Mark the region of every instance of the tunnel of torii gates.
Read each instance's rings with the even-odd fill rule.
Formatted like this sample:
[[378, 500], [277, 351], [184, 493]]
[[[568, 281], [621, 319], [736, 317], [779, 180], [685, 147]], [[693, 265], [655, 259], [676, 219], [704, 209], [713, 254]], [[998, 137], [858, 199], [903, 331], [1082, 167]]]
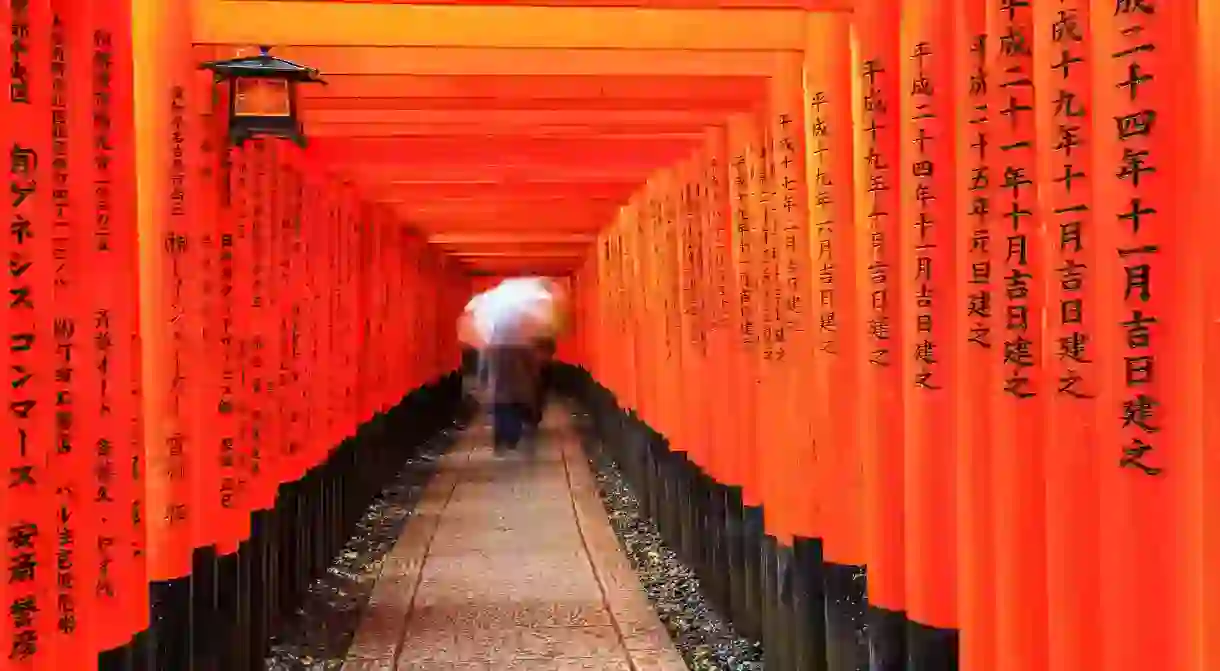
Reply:
[[[1220, 255], [1207, 232], [1220, 151], [1220, 0], [706, 0], [399, 3], [223, 0], [10, 0], [1, 6], [9, 65], [0, 136], [9, 157], [3, 362], [5, 579], [0, 581], [0, 669], [259, 668], [269, 632], [339, 546], [411, 441], [426, 440], [458, 406], [456, 318], [470, 294], [501, 275], [562, 277], [573, 287], [574, 327], [561, 347], [566, 387], [638, 485], [655, 494], [653, 513], [741, 631], [762, 641], [770, 668], [1016, 671], [1216, 671], [1220, 659], [1220, 385]], [[306, 147], [268, 137], [230, 146], [226, 94], [198, 64], [258, 47], [319, 70], [327, 83], [298, 87]]]

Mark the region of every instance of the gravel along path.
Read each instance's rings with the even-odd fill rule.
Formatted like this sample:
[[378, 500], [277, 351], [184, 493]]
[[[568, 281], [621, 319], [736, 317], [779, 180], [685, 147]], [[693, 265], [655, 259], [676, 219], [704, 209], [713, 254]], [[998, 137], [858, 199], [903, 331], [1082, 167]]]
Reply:
[[737, 635], [728, 620], [716, 612], [701, 591], [699, 581], [692, 570], [683, 564], [675, 553], [665, 545], [654, 524], [640, 515], [638, 502], [615, 464], [608, 458], [591, 459], [599, 493], [609, 514], [611, 525], [633, 565], [650, 601], [691, 671], [760, 671], [764, 669], [761, 645]]
[[371, 505], [358, 523], [356, 532], [324, 575], [313, 583], [298, 610], [274, 636], [266, 666], [269, 671], [327, 671], [340, 669], [381, 568], [382, 561], [399, 537], [437, 465], [439, 459], [454, 443], [454, 433], [447, 430], [422, 447], [419, 454], [407, 460], [398, 476]]

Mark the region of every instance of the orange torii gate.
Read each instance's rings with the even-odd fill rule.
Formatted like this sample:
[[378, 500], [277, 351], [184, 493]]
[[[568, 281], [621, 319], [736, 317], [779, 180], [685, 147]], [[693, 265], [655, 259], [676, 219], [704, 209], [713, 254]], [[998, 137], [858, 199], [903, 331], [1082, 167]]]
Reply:
[[[5, 386], [7, 582], [0, 584], [0, 668], [229, 668], [257, 668], [274, 618], [328, 558], [396, 455], [375, 437], [446, 414], [456, 389], [453, 320], [482, 277], [527, 273], [571, 277], [577, 317], [567, 387], [584, 400], [664, 530], [741, 630], [762, 640], [773, 669], [1184, 670], [1220, 669], [1217, 564], [1220, 560], [1216, 393], [1220, 300], [1207, 293], [1220, 266], [1201, 226], [1210, 157], [1220, 155], [1220, 1], [1204, 0], [645, 0], [422, 3], [320, 0], [13, 0], [0, 5], [12, 65], [0, 136], [9, 150], [9, 299]], [[268, 140], [227, 148], [222, 105], [197, 63], [261, 45], [321, 71], [329, 86], [300, 91], [308, 147]]]

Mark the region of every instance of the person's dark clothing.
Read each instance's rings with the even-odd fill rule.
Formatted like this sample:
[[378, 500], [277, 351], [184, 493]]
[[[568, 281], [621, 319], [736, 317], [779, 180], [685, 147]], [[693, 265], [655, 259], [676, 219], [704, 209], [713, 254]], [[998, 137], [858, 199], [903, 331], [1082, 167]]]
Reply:
[[486, 372], [490, 405], [491, 403], [494, 441], [497, 450], [516, 448], [525, 430], [526, 423], [532, 423], [538, 399], [539, 369], [540, 363], [536, 348], [529, 344], [492, 346], [485, 350], [482, 365]]
[[462, 382], [462, 405], [458, 424], [464, 428], [468, 421], [475, 416], [478, 404], [474, 394], [477, 383], [478, 367], [478, 359], [479, 355], [477, 350], [468, 346], [463, 346], [461, 350], [461, 358], [460, 371]]
[[531, 406], [537, 401], [540, 362], [536, 348], [526, 344], [520, 345], [501, 345], [488, 347], [484, 353], [484, 361], [489, 389], [490, 402], [494, 405], [503, 404], [517, 404]]
[[556, 350], [556, 340], [552, 337], [539, 339], [537, 346], [539, 355], [539, 373], [537, 389], [537, 396], [531, 421], [535, 430], [539, 427], [542, 421], [553, 373], [553, 361]]
[[539, 339], [538, 348], [544, 360], [550, 360], [554, 358], [557, 350], [557, 343], [555, 337], [547, 337]]
[[495, 451], [511, 450], [517, 448], [523, 436], [526, 421], [533, 411], [528, 405], [514, 403], [496, 403], [492, 408], [493, 439]]
[[475, 348], [467, 346], [461, 346], [460, 372], [464, 376], [473, 376], [477, 373], [478, 359], [478, 352]]

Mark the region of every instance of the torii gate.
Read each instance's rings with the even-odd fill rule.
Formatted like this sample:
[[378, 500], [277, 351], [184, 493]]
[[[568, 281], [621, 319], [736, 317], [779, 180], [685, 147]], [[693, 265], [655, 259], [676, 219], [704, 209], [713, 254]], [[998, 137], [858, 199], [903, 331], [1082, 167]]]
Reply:
[[[82, 595], [49, 571], [3, 588], [10, 614], [0, 625], [13, 669], [70, 668], [148, 628], [146, 583], [173, 592], [203, 548], [235, 553], [282, 490], [331, 458], [331, 449], [413, 389], [435, 389], [457, 352], [443, 339], [473, 273], [570, 275], [578, 300], [578, 363], [640, 421], [665, 435], [681, 474], [683, 515], [709, 520], [692, 482], [706, 482], [739, 529], [759, 523], [755, 548], [708, 566], [734, 571], [730, 609], [740, 627], [765, 639], [770, 663], [784, 667], [964, 668], [982, 671], [1220, 669], [1220, 608], [1216, 384], [1220, 299], [1207, 292], [1220, 270], [1203, 225], [1213, 156], [1220, 155], [1220, 1], [1208, 0], [642, 0], [426, 3], [319, 0], [15, 0], [2, 7], [13, 64], [0, 138], [10, 145], [10, 347], [2, 364], [16, 374], [6, 395], [16, 442], [5, 462], [17, 479], [4, 500], [12, 554], [53, 566], [63, 542], [29, 527], [66, 528], [58, 497], [114, 469], [63, 449], [69, 419], [31, 411], [75, 402], [108, 414], [74, 425], [92, 441], [137, 465], [113, 497], [145, 515], [119, 523], [107, 496], [81, 508], [90, 534], [135, 548], [115, 594]], [[280, 277], [278, 301], [301, 299], [319, 342], [307, 382], [276, 398], [277, 407], [319, 421], [305, 432], [284, 421], [267, 432], [293, 449], [266, 459], [246, 444], [241, 467], [228, 460], [236, 424], [209, 393], [226, 389], [231, 324], [273, 322], [247, 266], [286, 257], [311, 259]], [[261, 45], [320, 70], [331, 85], [301, 92], [309, 148], [220, 151], [210, 82], [196, 65]], [[239, 229], [287, 211], [317, 233], [303, 249], [224, 251]], [[98, 227], [72, 282], [60, 278], [65, 252], [26, 233], [62, 220]], [[57, 356], [87, 320], [100, 344], [121, 336], [103, 371], [62, 372]], [[244, 277], [236, 309], [192, 277]], [[100, 585], [109, 551], [84, 542], [74, 550]], [[294, 347], [258, 334], [256, 350], [285, 363]], [[223, 483], [250, 479], [235, 508]], [[81, 626], [48, 604], [79, 603]], [[857, 641], [861, 598], [869, 605], [867, 634]], [[698, 543], [728, 544], [724, 524]], [[32, 70], [29, 52], [52, 64], [50, 75]], [[406, 356], [394, 343], [428, 343]], [[67, 193], [97, 211], [72, 210]], [[784, 600], [789, 579], [803, 599]], [[45, 465], [45, 485], [26, 477]]]

